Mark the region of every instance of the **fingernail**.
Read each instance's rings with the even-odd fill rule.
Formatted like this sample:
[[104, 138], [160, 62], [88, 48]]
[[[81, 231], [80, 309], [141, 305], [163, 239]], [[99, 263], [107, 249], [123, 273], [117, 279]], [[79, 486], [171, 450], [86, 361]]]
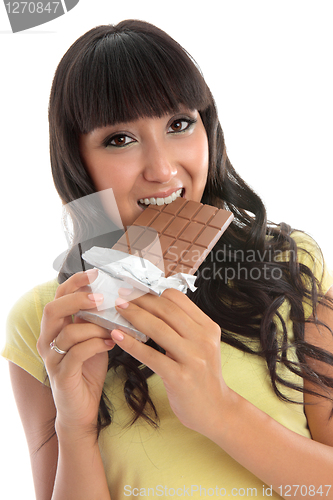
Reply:
[[122, 341], [124, 338], [124, 336], [122, 332], [118, 330], [113, 330], [111, 334], [112, 338], [116, 341]]
[[111, 347], [115, 345], [115, 344], [114, 340], [110, 339], [105, 339], [104, 341], [106, 345], [111, 346]]
[[88, 298], [92, 301], [96, 302], [100, 302], [104, 300], [104, 298], [103, 294], [97, 293], [95, 294], [88, 294]]
[[88, 276], [92, 276], [96, 274], [97, 274], [98, 270], [95, 268], [87, 270], [85, 272]]
[[129, 302], [126, 301], [121, 298], [117, 298], [115, 301], [115, 305], [119, 307], [119, 308], [123, 308], [124, 309], [128, 307], [129, 303]]
[[90, 283], [91, 283], [96, 279], [98, 274], [98, 271], [95, 267], [94, 269], [90, 269], [86, 271], [85, 272], [85, 273], [88, 277]]
[[119, 294], [123, 296], [127, 296], [131, 294], [134, 291], [133, 288], [119, 288], [118, 291]]

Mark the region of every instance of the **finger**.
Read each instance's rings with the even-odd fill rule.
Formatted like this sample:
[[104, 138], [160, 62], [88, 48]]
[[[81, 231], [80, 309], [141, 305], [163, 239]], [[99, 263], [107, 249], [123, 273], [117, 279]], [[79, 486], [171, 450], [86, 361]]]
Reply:
[[55, 320], [69, 316], [71, 316], [84, 309], [89, 309], [94, 308], [103, 303], [104, 299], [103, 294], [97, 293], [93, 294], [90, 292], [76, 292], [59, 298], [56, 300], [48, 304], [47, 305], [48, 314]]
[[[98, 269], [92, 269], [87, 271], [81, 272], [75, 274], [69, 278], [63, 283], [58, 287], [55, 296], [55, 300], [78, 291], [84, 291], [91, 294], [91, 290], [89, 287], [90, 284], [94, 282], [98, 275]], [[67, 318], [64, 322], [69, 324], [71, 322], [71, 318]], [[90, 307], [88, 303], [87, 308]], [[62, 316], [66, 316], [65, 314]]]
[[[207, 317], [205, 313], [199, 309], [197, 305], [192, 302], [184, 293], [174, 289], [166, 289], [161, 295], [162, 298], [167, 299], [172, 302], [178, 306], [195, 322], [201, 325], [206, 325], [207, 321]], [[136, 300], [136, 298], [142, 296], [138, 294], [136, 296], [132, 293], [128, 295], [127, 289], [119, 288], [118, 292], [120, 296], [126, 300], [135, 301], [135, 303], [143, 307], [144, 307], [145, 302], [143, 301]], [[150, 297], [154, 297], [155, 296], [147, 292], [145, 301], [148, 301]]]
[[112, 330], [111, 336], [115, 343], [126, 352], [148, 367], [163, 379], [172, 374], [176, 374], [178, 365], [174, 360], [151, 347], [139, 341], [119, 330]]
[[114, 346], [114, 344], [110, 345], [106, 344], [104, 340], [97, 338], [93, 338], [81, 343], [77, 344], [71, 349], [68, 352], [62, 359], [60, 363], [58, 364], [60, 369], [63, 376], [69, 377], [77, 375], [78, 372], [82, 370], [82, 366], [84, 362], [98, 354], [111, 350]]
[[[78, 344], [94, 338], [97, 338], [110, 340], [111, 336], [110, 331], [103, 328], [97, 325], [90, 323], [75, 323], [70, 325], [65, 326], [59, 334], [55, 339], [56, 345], [59, 349], [68, 353], [70, 349]], [[59, 353], [53, 349], [49, 352], [48, 359], [55, 362], [59, 362]]]
[[[178, 353], [184, 349], [183, 345], [184, 339], [162, 319], [135, 304], [131, 302], [126, 302], [123, 305], [123, 299], [116, 299], [116, 310], [136, 328], [143, 333], [154, 340], [159, 345], [163, 348], [170, 354], [172, 358], [176, 358]], [[122, 307], [126, 304], [126, 308]]]
[[88, 285], [94, 282], [98, 275], [98, 269], [92, 269], [84, 272], [79, 272], [75, 274], [69, 278], [63, 283], [58, 286], [55, 296], [55, 298], [58, 298], [76, 291], [80, 288]]
[[[163, 321], [180, 335], [185, 338], [194, 337], [198, 324], [175, 302], [170, 300], [165, 296], [163, 295], [159, 297], [148, 294], [145, 296], [134, 300], [129, 303], [138, 306]], [[131, 318], [135, 312], [131, 309], [123, 307], [125, 317], [132, 323], [132, 319], [125, 314], [131, 314]], [[116, 305], [122, 306], [121, 302], [122, 298], [116, 300]], [[124, 305], [126, 304], [127, 299], [126, 297]]]
[[178, 290], [169, 288], [162, 293], [161, 297], [165, 298], [178, 305], [188, 316], [192, 318], [194, 322], [198, 323], [199, 325], [206, 326], [207, 324], [207, 320], [211, 320], [194, 302], [190, 300], [190, 298], [183, 293]]
[[102, 303], [102, 300], [96, 302], [96, 295], [89, 298], [89, 294], [81, 292], [79, 293], [75, 293], [61, 297], [47, 304], [44, 308], [41, 326], [41, 334], [38, 340], [37, 345], [38, 351], [42, 358], [44, 359], [47, 355], [50, 343], [52, 341], [56, 338], [61, 330], [67, 326], [72, 324], [72, 315], [76, 314], [81, 309], [86, 309], [95, 308], [98, 304]]
[[122, 287], [118, 289], [118, 292], [121, 297], [126, 298], [127, 301], [132, 301], [144, 295], [147, 295], [148, 292], [145, 292], [136, 288], [131, 287], [131, 288], [126, 287]]
[[102, 303], [104, 299], [102, 294], [93, 294], [85, 292], [78, 292], [63, 296], [49, 303], [44, 307], [43, 316], [43, 321], [48, 323], [48, 327], [49, 337], [59, 330], [62, 326], [65, 318], [68, 318], [67, 323], [72, 323], [71, 317], [81, 310], [86, 309], [91, 309], [96, 307]]

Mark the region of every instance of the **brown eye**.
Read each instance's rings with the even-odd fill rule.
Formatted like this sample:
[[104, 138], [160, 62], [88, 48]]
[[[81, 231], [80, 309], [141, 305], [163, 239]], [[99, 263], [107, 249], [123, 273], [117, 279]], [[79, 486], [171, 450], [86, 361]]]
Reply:
[[189, 128], [194, 122], [195, 124], [195, 120], [185, 119], [178, 119], [172, 122], [172, 123], [169, 128], [169, 132], [172, 133], [178, 133], [183, 132]]
[[107, 143], [108, 146], [119, 147], [123, 147], [135, 141], [131, 138], [125, 135], [115, 135], [117, 136], [113, 136]]
[[116, 137], [110, 142], [117, 146], [122, 146], [126, 143], [126, 139], [125, 136], [118, 136]]
[[176, 132], [178, 132], [182, 130], [183, 126], [183, 124], [184, 122], [180, 120], [173, 122], [172, 126], [171, 124], [171, 129]]
[[108, 148], [122, 148], [127, 146], [135, 142], [136, 142], [136, 140], [129, 136], [125, 134], [116, 134], [106, 137], [102, 142], [103, 147]]

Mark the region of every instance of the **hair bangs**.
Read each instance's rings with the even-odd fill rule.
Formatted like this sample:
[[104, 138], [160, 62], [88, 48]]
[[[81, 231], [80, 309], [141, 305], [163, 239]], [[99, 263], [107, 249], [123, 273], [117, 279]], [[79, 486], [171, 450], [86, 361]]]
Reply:
[[77, 133], [87, 133], [96, 128], [137, 119], [141, 117], [160, 117], [169, 112], [177, 112], [182, 104], [189, 109], [203, 110], [212, 102], [210, 92], [199, 70], [184, 50], [180, 51], [177, 43], [173, 46], [154, 40], [142, 33], [125, 32], [110, 34], [99, 39], [93, 48], [88, 51], [73, 67], [76, 78], [72, 78], [71, 98], [67, 100], [72, 108], [67, 111], [69, 121], [76, 124]]

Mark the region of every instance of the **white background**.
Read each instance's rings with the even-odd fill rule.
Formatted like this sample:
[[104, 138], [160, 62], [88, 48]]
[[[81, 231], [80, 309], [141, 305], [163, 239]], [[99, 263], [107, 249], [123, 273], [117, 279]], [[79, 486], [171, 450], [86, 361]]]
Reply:
[[[152, 22], [166, 31], [185, 47], [199, 64], [216, 100], [231, 162], [244, 178], [261, 196], [266, 204], [269, 218], [275, 222], [286, 221], [294, 227], [308, 231], [320, 243], [329, 264], [333, 267], [332, 240], [332, 192], [333, 82], [332, 61], [333, 39], [332, 21], [333, 11], [330, 1], [306, 1], [286, 0], [272, 1], [206, 0], [202, 2], [159, 2], [155, 0], [127, 0], [123, 2], [111, 0], [80, 0], [79, 4], [67, 14], [49, 23], [24, 32], [12, 34], [3, 2], [0, 6], [0, 40], [1, 62], [0, 97], [1, 101], [0, 140], [1, 176], [1, 230], [2, 294], [0, 348], [4, 343], [5, 319], [12, 304], [27, 290], [56, 276], [52, 266], [53, 259], [67, 247], [60, 224], [61, 206], [54, 188], [49, 168], [47, 111], [49, 91], [56, 66], [63, 54], [76, 38], [95, 25], [114, 23], [127, 18], [136, 18]], [[1, 494], [7, 500], [16, 499], [33, 500], [34, 496], [27, 447], [10, 388], [6, 361], [0, 359], [1, 390]]]

